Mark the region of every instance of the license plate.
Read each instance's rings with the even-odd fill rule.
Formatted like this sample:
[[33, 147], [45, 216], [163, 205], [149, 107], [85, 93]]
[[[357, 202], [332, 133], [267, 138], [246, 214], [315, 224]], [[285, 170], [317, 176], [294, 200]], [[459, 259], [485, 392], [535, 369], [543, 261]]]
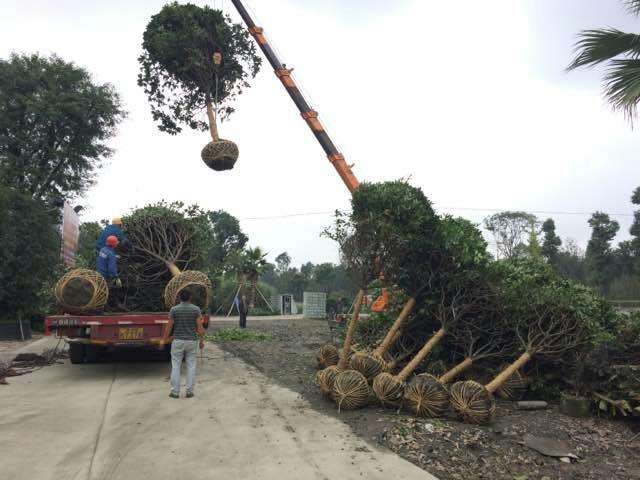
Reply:
[[141, 328], [119, 328], [119, 340], [125, 340], [123, 341], [132, 340], [138, 340], [143, 338], [144, 329], [140, 327]]

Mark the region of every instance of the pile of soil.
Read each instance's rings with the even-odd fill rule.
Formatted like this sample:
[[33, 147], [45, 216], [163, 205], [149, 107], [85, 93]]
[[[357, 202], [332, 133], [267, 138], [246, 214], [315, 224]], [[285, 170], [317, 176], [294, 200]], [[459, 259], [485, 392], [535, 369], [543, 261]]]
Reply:
[[64, 351], [53, 350], [44, 352], [43, 355], [32, 353], [21, 353], [16, 356], [11, 363], [0, 362], [0, 385], [8, 385], [7, 378], [27, 374], [39, 368], [56, 363], [61, 359], [67, 357], [68, 353]]
[[[297, 392], [310, 403], [311, 408], [338, 418], [347, 424], [358, 434], [370, 442], [388, 447], [399, 455], [442, 479], [506, 479], [510, 480], [557, 479], [640, 479], [640, 424], [600, 418], [576, 419], [560, 414], [554, 404], [546, 411], [518, 411], [511, 402], [499, 402], [496, 420], [490, 426], [475, 426], [462, 423], [451, 414], [441, 419], [423, 419], [374, 406], [356, 411], [338, 413], [333, 403], [321, 397], [315, 382], [315, 354], [318, 347], [331, 341], [327, 322], [316, 320], [249, 320], [248, 328], [271, 334], [274, 340], [258, 342], [223, 342], [220, 347], [238, 356], [278, 383]], [[524, 445], [523, 441], [525, 434], [562, 440], [578, 459], [568, 463], [541, 454]], [[210, 332], [229, 325], [221, 323], [211, 323]]]

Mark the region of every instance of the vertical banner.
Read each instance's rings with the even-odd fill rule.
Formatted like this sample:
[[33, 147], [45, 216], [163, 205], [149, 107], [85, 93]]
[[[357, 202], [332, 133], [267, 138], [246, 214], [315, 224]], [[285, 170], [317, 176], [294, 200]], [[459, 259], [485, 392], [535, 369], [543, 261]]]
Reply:
[[79, 228], [79, 216], [67, 202], [65, 202], [63, 209], [62, 227], [61, 232], [62, 237], [61, 256], [63, 263], [69, 267], [75, 267], [75, 254], [78, 248]]

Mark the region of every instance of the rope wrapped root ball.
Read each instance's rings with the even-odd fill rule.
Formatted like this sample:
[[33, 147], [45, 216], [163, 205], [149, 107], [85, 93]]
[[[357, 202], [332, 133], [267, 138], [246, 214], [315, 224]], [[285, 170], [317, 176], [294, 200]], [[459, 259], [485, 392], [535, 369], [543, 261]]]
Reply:
[[210, 142], [205, 146], [201, 152], [201, 158], [208, 167], [216, 171], [220, 171], [229, 170], [233, 168], [239, 156], [239, 150], [237, 145], [233, 141], [222, 139]]
[[326, 368], [330, 366], [337, 365], [339, 358], [339, 351], [337, 347], [330, 344], [321, 346], [316, 355], [317, 364], [317, 368], [321, 370]]
[[319, 387], [321, 392], [324, 396], [331, 397], [336, 377], [340, 371], [336, 365], [332, 365], [317, 372], [316, 377], [316, 382]]
[[438, 417], [443, 415], [449, 407], [449, 394], [444, 385], [437, 380], [434, 376], [426, 374], [415, 376], [405, 389], [404, 400], [404, 405], [409, 411], [418, 416], [425, 417]]
[[405, 385], [404, 381], [389, 373], [384, 372], [375, 377], [373, 384], [373, 391], [375, 392], [376, 396], [383, 406], [399, 406], [403, 398], [405, 390]]
[[[516, 401], [521, 399], [527, 387], [527, 383], [525, 378], [518, 369], [513, 374], [506, 379], [505, 382], [498, 387], [495, 393], [501, 398], [505, 400]], [[503, 366], [501, 370], [505, 369], [507, 366]]]
[[366, 377], [369, 382], [385, 370], [387, 364], [383, 358], [374, 354], [356, 353], [351, 356], [349, 363], [350, 368], [359, 372]]
[[82, 313], [102, 310], [107, 302], [109, 291], [108, 286], [102, 275], [95, 271], [87, 269], [79, 268], [68, 272], [62, 277], [58, 281], [55, 287], [55, 295], [58, 305], [67, 313]]
[[361, 408], [367, 405], [370, 399], [371, 391], [367, 379], [361, 373], [354, 370], [347, 370], [337, 374], [334, 382], [332, 396], [337, 405], [339, 411], [342, 409], [351, 410]]
[[204, 310], [208, 307], [211, 296], [212, 284], [208, 277], [202, 272], [191, 270], [187, 270], [173, 277], [165, 287], [164, 296], [165, 304], [167, 308], [171, 308], [179, 302], [178, 294], [184, 289], [189, 289], [192, 295], [191, 302]]
[[450, 391], [450, 401], [452, 406], [456, 412], [465, 422], [477, 424], [484, 424], [488, 423], [492, 420], [495, 413], [495, 403], [492, 394], [482, 385], [474, 381], [461, 381], [452, 385]]

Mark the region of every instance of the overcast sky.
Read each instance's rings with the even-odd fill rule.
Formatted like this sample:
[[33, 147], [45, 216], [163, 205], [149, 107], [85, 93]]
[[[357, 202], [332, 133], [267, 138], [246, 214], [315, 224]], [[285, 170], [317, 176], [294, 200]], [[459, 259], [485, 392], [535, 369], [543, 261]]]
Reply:
[[[477, 222], [499, 209], [551, 212], [613, 212], [622, 226], [618, 241], [627, 238], [632, 214], [631, 193], [640, 183], [640, 167], [637, 158], [639, 131], [632, 131], [621, 115], [612, 112], [602, 98], [599, 69], [565, 73], [577, 32], [582, 28], [605, 26], [639, 30], [640, 20], [627, 15], [620, 0], [463, 0], [248, 0], [248, 6], [288, 67], [295, 67], [295, 77], [361, 181], [378, 181], [408, 177], [425, 191], [439, 211], [463, 216]], [[158, 0], [1, 0], [0, 5], [0, 57], [14, 52], [55, 53], [88, 69], [98, 82], [111, 82], [121, 94], [129, 116], [111, 143], [116, 152], [99, 174], [97, 185], [79, 202], [86, 207], [82, 220], [108, 218], [161, 199], [195, 202], [208, 209], [223, 209], [238, 217], [252, 244], [268, 250], [270, 259], [287, 250], [295, 263], [337, 261], [336, 247], [318, 234], [332, 221], [329, 214], [262, 219], [298, 213], [328, 212], [348, 207], [349, 194], [268, 65], [237, 102], [235, 115], [220, 127], [222, 136], [236, 141], [242, 153], [234, 171], [219, 173], [208, 170], [200, 159], [200, 151], [209, 139], [208, 133], [186, 131], [176, 137], [159, 132], [152, 120], [146, 98], [136, 82], [143, 30], [152, 15], [166, 2]], [[588, 214], [539, 214], [540, 220], [552, 215], [562, 238], [573, 238], [584, 248], [589, 237]], [[240, 21], [229, 0], [193, 1], [222, 9]]]

